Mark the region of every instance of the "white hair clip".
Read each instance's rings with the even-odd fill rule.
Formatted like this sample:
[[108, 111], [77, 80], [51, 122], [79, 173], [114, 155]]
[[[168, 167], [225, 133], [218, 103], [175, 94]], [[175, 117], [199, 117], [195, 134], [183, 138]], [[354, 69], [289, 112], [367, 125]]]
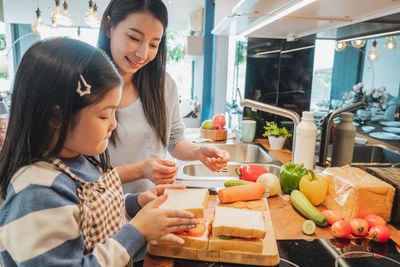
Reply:
[[87, 89], [84, 91], [81, 90], [81, 84], [79, 80], [78, 82], [78, 86], [76, 91], [78, 92], [81, 97], [88, 94], [91, 94], [91, 85], [90, 85], [87, 83], [82, 75], [80, 75], [80, 77], [84, 86]]

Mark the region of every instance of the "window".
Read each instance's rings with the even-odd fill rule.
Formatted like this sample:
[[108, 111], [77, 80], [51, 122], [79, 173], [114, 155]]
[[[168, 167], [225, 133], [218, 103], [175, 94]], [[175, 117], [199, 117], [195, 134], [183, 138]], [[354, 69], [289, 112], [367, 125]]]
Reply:
[[193, 99], [192, 80], [192, 61], [190, 56], [186, 55], [186, 39], [190, 32], [184, 31], [179, 31], [179, 32], [168, 30], [167, 33], [167, 46], [168, 50], [167, 59], [167, 64], [166, 68], [168, 72], [176, 83], [179, 95], [181, 99]]
[[9, 91], [11, 86], [11, 82], [9, 78], [8, 59], [7, 51], [6, 47], [6, 37], [5, 33], [6, 27], [5, 23], [1, 22], [0, 23], [0, 95], [4, 95], [5, 94]]
[[311, 101], [310, 110], [315, 111], [321, 110], [325, 111], [329, 109], [331, 92], [332, 74], [334, 58], [335, 46], [335, 41], [331, 40], [316, 40], [315, 46], [314, 65], [314, 70], [312, 84]]

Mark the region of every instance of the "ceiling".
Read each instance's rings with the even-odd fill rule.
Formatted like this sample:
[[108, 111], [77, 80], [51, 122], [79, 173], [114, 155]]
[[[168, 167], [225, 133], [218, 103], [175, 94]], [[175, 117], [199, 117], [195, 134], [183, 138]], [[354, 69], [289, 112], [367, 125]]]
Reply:
[[[169, 27], [167, 28], [178, 31], [190, 29], [190, 13], [204, 6], [204, 1], [200, 0], [163, 0], [168, 9], [169, 15]], [[36, 0], [0, 0], [3, 1], [4, 15], [5, 22], [9, 23], [30, 24], [34, 22], [36, 17], [35, 13], [36, 5]], [[67, 0], [69, 11], [73, 18], [75, 27], [78, 25], [78, 20], [76, 15], [78, 12], [78, 7], [79, 5], [80, 22], [82, 26], [85, 25], [83, 18], [88, 9], [88, 0]], [[45, 24], [50, 24], [50, 15], [54, 5], [54, 0], [37, 0], [42, 14], [43, 20]], [[102, 14], [106, 6], [111, 0], [97, 0], [98, 10], [100, 14]]]
[[[286, 39], [289, 33], [298, 38], [341, 27], [389, 15], [400, 12], [400, 0], [318, 0], [273, 22], [253, 32], [248, 36], [252, 37], [277, 38]], [[245, 1], [240, 1], [232, 10], [225, 13], [226, 16], [225, 23], [221, 23], [219, 29], [213, 29], [219, 34], [223, 35], [230, 34], [239, 35], [260, 22], [266, 19], [270, 18], [291, 6], [301, 1], [299, 0], [275, 0], [271, 1], [263, 0], [249, 0]]]

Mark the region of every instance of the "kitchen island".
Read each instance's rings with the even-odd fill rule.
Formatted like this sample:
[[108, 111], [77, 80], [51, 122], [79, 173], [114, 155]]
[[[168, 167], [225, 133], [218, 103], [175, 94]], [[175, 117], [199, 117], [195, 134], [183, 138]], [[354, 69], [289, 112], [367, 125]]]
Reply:
[[[281, 195], [277, 195], [268, 199], [274, 231], [281, 260], [279, 266], [334, 266], [336, 261], [341, 266], [400, 266], [389, 259], [400, 262], [400, 247], [392, 240], [382, 244], [377, 243], [364, 239], [348, 240], [332, 239], [333, 237], [330, 232], [329, 228], [318, 228], [314, 236], [308, 237], [301, 232], [300, 224], [305, 219], [293, 209], [289, 199]], [[159, 257], [146, 254], [144, 266], [246, 266], [217, 262], [219, 263], [166, 258]], [[291, 159], [291, 150], [284, 149], [280, 151], [268, 151], [283, 163], [288, 163]], [[191, 186], [215, 186], [215, 182], [208, 185], [208, 181], [200, 181], [194, 182], [180, 181], [179, 183]], [[261, 144], [265, 149], [269, 150], [269, 144], [267, 139], [256, 139], [255, 142]], [[235, 143], [240, 142], [240, 140], [233, 139], [222, 143]], [[380, 254], [391, 259], [379, 257]], [[400, 241], [397, 237], [396, 242], [400, 245]], [[367, 252], [377, 253], [373, 256]], [[294, 263], [295, 265], [288, 264], [286, 261]], [[321, 211], [325, 208], [320, 207]], [[216, 196], [210, 196], [212, 199]]]

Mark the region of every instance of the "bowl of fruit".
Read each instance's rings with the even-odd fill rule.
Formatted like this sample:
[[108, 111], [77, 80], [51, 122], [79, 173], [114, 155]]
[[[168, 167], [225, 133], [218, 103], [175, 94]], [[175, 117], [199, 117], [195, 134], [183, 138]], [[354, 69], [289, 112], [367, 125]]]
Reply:
[[215, 114], [212, 120], [206, 120], [202, 123], [200, 131], [200, 137], [210, 139], [215, 141], [219, 141], [226, 140], [227, 138], [227, 130], [224, 128], [226, 123], [225, 118], [223, 114]]

